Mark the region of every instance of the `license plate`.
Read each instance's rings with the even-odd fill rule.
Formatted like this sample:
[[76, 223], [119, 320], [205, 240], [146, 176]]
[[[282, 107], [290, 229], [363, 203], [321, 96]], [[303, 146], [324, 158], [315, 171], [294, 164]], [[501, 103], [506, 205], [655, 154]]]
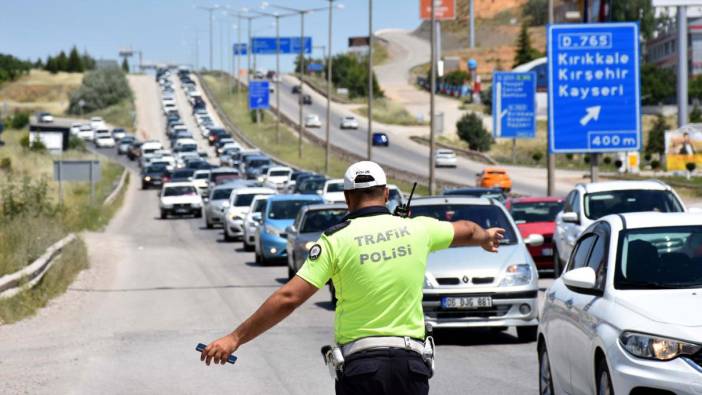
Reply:
[[552, 256], [553, 254], [553, 249], [551, 248], [546, 248], [542, 249], [542, 255], [545, 256]]
[[442, 308], [447, 309], [470, 309], [487, 308], [492, 307], [492, 298], [488, 296], [486, 297], [445, 297], [441, 299], [441, 304]]
[[175, 209], [175, 212], [180, 214], [184, 214], [189, 212], [191, 210], [183, 208], [177, 208], [179, 209]]

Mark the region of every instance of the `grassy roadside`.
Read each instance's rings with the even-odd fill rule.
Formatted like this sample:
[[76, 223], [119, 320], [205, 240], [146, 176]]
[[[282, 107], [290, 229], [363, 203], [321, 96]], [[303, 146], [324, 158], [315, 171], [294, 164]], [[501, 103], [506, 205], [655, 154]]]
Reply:
[[29, 74], [14, 81], [3, 84], [0, 88], [0, 97], [7, 106], [9, 113], [18, 110], [32, 112], [41, 110], [50, 112], [54, 114], [62, 114], [68, 106], [70, 94], [80, 86], [83, 75], [82, 73], [67, 73], [63, 72], [52, 74], [43, 70], [32, 69]]
[[[402, 106], [386, 98], [382, 98], [373, 100], [373, 114], [372, 116], [374, 121], [390, 125], [413, 126], [425, 126], [430, 124], [426, 121], [419, 121], [416, 117], [411, 114]], [[367, 115], [368, 107], [365, 105], [354, 110], [355, 113], [366, 118]]]
[[80, 271], [86, 269], [89, 265], [86, 247], [82, 239], [79, 238], [68, 244], [57, 258], [53, 265], [40, 281], [32, 288], [20, 293], [9, 299], [0, 300], [0, 325], [13, 323], [32, 315], [40, 308], [44, 307], [53, 298], [63, 293], [73, 281]]
[[[299, 167], [321, 173], [324, 169], [324, 148], [303, 140], [303, 157], [298, 157], [298, 140], [297, 133], [286, 126], [281, 124], [280, 141], [276, 142], [275, 129], [275, 118], [267, 113], [260, 125], [253, 122], [247, 109], [246, 99], [244, 95], [228, 94], [226, 80], [210, 75], [205, 75], [204, 79], [214, 94], [214, 98], [231, 119], [254, 144], [275, 157]], [[342, 177], [345, 170], [351, 163], [332, 153], [330, 157], [329, 171], [328, 176], [333, 177]], [[397, 184], [404, 191], [412, 190], [410, 183], [390, 179], [389, 182]], [[426, 185], [418, 185], [416, 193], [424, 195], [429, 194]]]
[[117, 127], [121, 127], [130, 130], [134, 130], [134, 119], [135, 109], [133, 100], [125, 99], [116, 104], [100, 110], [85, 114], [84, 117], [87, 118], [95, 116], [101, 116], [107, 123]]

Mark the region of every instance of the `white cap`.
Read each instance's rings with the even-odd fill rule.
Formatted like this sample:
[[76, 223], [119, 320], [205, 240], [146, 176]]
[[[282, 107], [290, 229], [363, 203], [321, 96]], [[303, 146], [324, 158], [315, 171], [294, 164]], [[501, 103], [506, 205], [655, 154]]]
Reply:
[[387, 183], [386, 175], [382, 168], [377, 163], [370, 161], [362, 161], [352, 164], [346, 171], [344, 177], [344, 190], [348, 190], [363, 189], [378, 186], [385, 186]]

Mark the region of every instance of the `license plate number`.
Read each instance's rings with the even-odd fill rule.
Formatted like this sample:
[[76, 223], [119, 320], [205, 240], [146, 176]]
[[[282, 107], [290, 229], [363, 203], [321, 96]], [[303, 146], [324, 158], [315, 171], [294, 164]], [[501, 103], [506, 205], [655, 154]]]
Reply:
[[441, 299], [441, 304], [442, 308], [449, 309], [470, 309], [487, 308], [492, 307], [492, 297], [445, 297]]
[[551, 248], [546, 248], [542, 249], [542, 255], [545, 256], [552, 256], [553, 254], [553, 249]]
[[175, 212], [180, 214], [184, 214], [189, 212], [191, 210], [183, 208], [177, 208], [179, 209], [175, 209]]

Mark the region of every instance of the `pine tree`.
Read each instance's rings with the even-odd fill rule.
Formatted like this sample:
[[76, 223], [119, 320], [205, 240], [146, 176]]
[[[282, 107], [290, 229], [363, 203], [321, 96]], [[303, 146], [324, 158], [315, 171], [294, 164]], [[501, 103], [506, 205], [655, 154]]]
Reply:
[[121, 65], [122, 69], [125, 73], [129, 73], [129, 65], [126, 57], [122, 59], [124, 60], [123, 61]]
[[70, 52], [67, 63], [67, 71], [72, 72], [83, 72], [84, 70], [83, 63], [81, 58], [76, 47], [74, 45]]
[[48, 56], [45, 65], [44, 69], [49, 72], [53, 74], [57, 73], [58, 71], [56, 60], [54, 57]]
[[654, 153], [663, 154], [665, 150], [665, 132], [670, 128], [663, 116], [659, 114], [656, 119], [649, 133], [648, 138], [646, 149], [646, 153]]
[[528, 25], [525, 21], [522, 25], [520, 33], [517, 39], [516, 47], [517, 47], [515, 55], [513, 67], [527, 63], [537, 58], [538, 56], [538, 51], [534, 49], [531, 45], [530, 38], [528, 30]]
[[34, 63], [33, 67], [37, 69], [43, 69], [44, 67], [44, 63], [42, 59], [41, 58], [37, 58], [36, 62]]
[[64, 51], [62, 50], [59, 54], [56, 59], [56, 65], [57, 71], [67, 71], [68, 69], [68, 59]]

